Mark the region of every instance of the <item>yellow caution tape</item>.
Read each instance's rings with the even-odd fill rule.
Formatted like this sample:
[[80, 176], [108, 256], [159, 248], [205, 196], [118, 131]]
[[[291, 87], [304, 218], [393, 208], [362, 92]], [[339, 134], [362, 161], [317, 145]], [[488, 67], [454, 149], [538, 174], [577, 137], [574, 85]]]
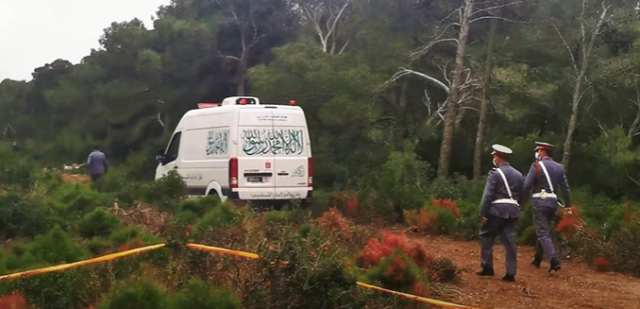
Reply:
[[35, 275], [65, 270], [82, 266], [102, 262], [140, 253], [155, 250], [164, 247], [166, 244], [159, 244], [150, 246], [139, 248], [124, 251], [106, 255], [99, 257], [87, 260], [71, 263], [64, 264], [26, 271], [6, 275], [0, 276], [0, 281], [13, 279]]
[[[214, 252], [239, 256], [245, 257], [253, 259], [259, 259], [260, 257], [258, 254], [249, 252], [228, 249], [216, 247], [208, 246], [197, 244], [187, 244], [187, 247], [194, 249], [203, 251]], [[284, 261], [279, 262], [284, 265], [288, 264], [288, 262]]]
[[215, 247], [196, 244], [187, 244], [187, 247], [193, 249], [211, 252], [216, 252], [225, 254], [229, 254], [239, 256], [245, 257], [253, 259], [259, 259], [260, 257], [259, 255], [254, 253], [227, 249]]
[[406, 298], [412, 300], [435, 305], [446, 308], [454, 308], [475, 309], [482, 309], [482, 308], [466, 306], [437, 300], [404, 293], [386, 289], [379, 287], [360, 282], [356, 282], [358, 286], [387, 293]]

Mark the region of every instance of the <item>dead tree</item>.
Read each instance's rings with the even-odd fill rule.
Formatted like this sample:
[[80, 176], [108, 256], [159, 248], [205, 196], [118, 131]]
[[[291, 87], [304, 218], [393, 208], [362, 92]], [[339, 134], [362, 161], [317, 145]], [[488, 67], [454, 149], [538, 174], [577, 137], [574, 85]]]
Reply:
[[341, 23], [347, 14], [348, 8], [351, 4], [353, 0], [306, 0], [300, 2], [299, 6], [305, 19], [309, 21], [318, 37], [320, 42], [322, 51], [329, 54], [341, 54], [349, 44], [349, 39], [341, 43], [339, 27]]
[[[432, 40], [411, 54], [413, 58], [425, 56], [434, 45], [445, 43], [452, 43], [456, 45], [455, 62], [451, 74], [448, 90], [448, 96], [442, 108], [444, 112], [443, 123], [443, 135], [438, 164], [438, 178], [445, 178], [449, 176], [450, 159], [455, 128], [458, 112], [464, 102], [472, 97], [472, 89], [476, 83], [465, 63], [468, 37], [471, 24], [482, 20], [491, 19], [508, 20], [501, 17], [490, 15], [490, 11], [521, 3], [523, 1], [516, 1], [498, 5], [475, 8], [476, 0], [464, 0], [463, 4], [447, 16], [444, 21], [448, 20], [454, 16], [458, 17], [456, 22], [451, 22], [442, 27]], [[434, 82], [441, 87], [445, 84], [437, 79], [426, 74], [405, 69], [401, 69], [400, 73], [412, 74]], [[453, 32], [452, 28], [459, 29]], [[483, 4], [487, 4], [486, 0]]]
[[586, 16], [587, 0], [583, 0], [581, 12], [579, 19], [581, 32], [580, 35], [580, 56], [577, 60], [572, 50], [562, 34], [555, 25], [554, 27], [566, 48], [570, 56], [575, 74], [575, 79], [571, 105], [572, 111], [564, 144], [564, 151], [562, 159], [562, 163], [566, 170], [570, 162], [573, 138], [577, 125], [578, 117], [580, 109], [580, 104], [588, 88], [588, 84], [586, 79], [591, 59], [597, 36], [603, 32], [603, 26], [611, 17], [610, 9], [612, 5], [606, 0], [601, 1], [601, 11], [594, 27], [589, 30], [586, 20]]

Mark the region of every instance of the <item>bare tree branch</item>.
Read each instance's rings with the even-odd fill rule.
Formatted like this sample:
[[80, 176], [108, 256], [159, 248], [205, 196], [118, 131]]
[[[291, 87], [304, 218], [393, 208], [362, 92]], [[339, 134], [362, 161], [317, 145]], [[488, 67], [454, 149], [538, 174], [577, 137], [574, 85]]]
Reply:
[[[338, 26], [347, 8], [349, 7], [353, 0], [345, 0], [342, 5], [334, 7], [326, 2], [315, 7], [311, 2], [300, 4], [305, 15], [312, 22], [315, 31], [320, 40], [322, 51], [326, 53], [334, 53], [337, 42], [337, 32]], [[342, 47], [338, 53], [339, 54], [345, 50], [348, 44], [348, 40]], [[324, 16], [326, 19], [324, 29], [321, 25], [321, 20]]]
[[524, 3], [523, 1], [516, 1], [505, 4], [488, 7], [483, 9], [479, 9], [477, 10], [468, 17], [470, 17], [479, 13], [486, 12], [496, 9], [498, 9], [514, 5]]
[[555, 25], [552, 25], [555, 30], [561, 39], [571, 59], [574, 70], [577, 77], [579, 74], [579, 72], [576, 60], [570, 47], [566, 40]]
[[436, 78], [420, 72], [400, 67], [400, 71], [394, 74], [391, 79], [384, 83], [385, 87], [403, 77], [409, 75], [415, 75], [421, 77], [430, 81], [434, 83], [441, 88], [448, 94], [450, 93], [450, 87], [445, 84], [441, 81]]

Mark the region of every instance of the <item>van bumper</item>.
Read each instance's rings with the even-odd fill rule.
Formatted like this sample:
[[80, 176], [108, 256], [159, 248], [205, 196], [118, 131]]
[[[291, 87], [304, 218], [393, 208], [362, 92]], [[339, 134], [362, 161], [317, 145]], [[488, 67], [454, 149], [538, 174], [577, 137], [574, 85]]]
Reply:
[[[285, 203], [290, 201], [293, 199], [241, 199], [238, 191], [231, 191], [231, 188], [222, 188], [222, 192], [226, 197], [232, 201], [237, 204], [243, 204], [249, 201], [255, 202], [266, 203]], [[311, 204], [313, 199], [313, 189], [309, 190], [304, 198], [296, 199], [294, 200], [300, 200], [301, 204], [307, 206]]]

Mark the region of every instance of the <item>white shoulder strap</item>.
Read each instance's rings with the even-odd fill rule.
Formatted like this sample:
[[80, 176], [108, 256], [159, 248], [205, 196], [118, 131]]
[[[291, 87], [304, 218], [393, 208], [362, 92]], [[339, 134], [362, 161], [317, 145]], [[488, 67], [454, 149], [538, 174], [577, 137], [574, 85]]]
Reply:
[[553, 193], [554, 191], [554, 189], [548, 173], [545, 166], [542, 161], [541, 159], [538, 163], [539, 163], [544, 173], [548, 183], [550, 189], [550, 193]]
[[510, 187], [506, 178], [506, 177], [499, 167], [496, 168], [496, 169], [501, 176], [501, 177], [503, 180], [507, 191], [509, 196], [509, 198], [513, 200], [512, 193], [510, 189]]

